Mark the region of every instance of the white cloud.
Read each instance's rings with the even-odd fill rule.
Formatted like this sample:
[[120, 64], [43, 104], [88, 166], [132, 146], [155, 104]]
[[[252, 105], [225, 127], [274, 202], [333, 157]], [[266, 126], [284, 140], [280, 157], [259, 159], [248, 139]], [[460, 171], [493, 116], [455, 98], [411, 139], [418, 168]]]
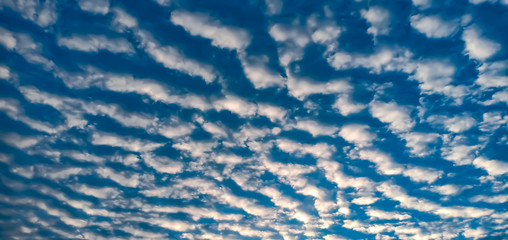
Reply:
[[109, 7], [110, 5], [109, 0], [79, 0], [79, 5], [82, 10], [90, 12], [96, 14], [100, 14], [104, 15], [108, 13], [109, 11]]
[[390, 12], [387, 10], [381, 7], [377, 6], [372, 6], [374, 7], [371, 7], [367, 10], [361, 10], [361, 15], [370, 25], [370, 26], [367, 31], [375, 36], [380, 35], [384, 35], [389, 34], [390, 30], [390, 23], [391, 21], [390, 16]]
[[435, 15], [429, 16], [425, 16], [419, 14], [411, 16], [410, 20], [411, 26], [419, 32], [424, 34], [430, 38], [443, 38], [448, 37], [457, 32], [459, 23], [458, 21], [446, 21], [442, 20], [439, 16]]
[[63, 129], [59, 126], [55, 126], [45, 122], [41, 121], [35, 120], [27, 116], [26, 115], [22, 106], [17, 100], [11, 99], [0, 99], [0, 110], [6, 113], [11, 119], [22, 122], [29, 126], [32, 129], [44, 132], [51, 134], [54, 134]]
[[[260, 191], [261, 194], [268, 196], [275, 205], [286, 209], [293, 210], [297, 208], [301, 205], [301, 203], [295, 200], [285, 196], [278, 190], [276, 188], [270, 187], [263, 187]], [[305, 222], [307, 221], [302, 221]]]
[[297, 77], [290, 74], [288, 78], [288, 86], [289, 94], [301, 100], [313, 94], [330, 94], [347, 93], [351, 91], [352, 87], [348, 81], [342, 80], [333, 80], [326, 82], [320, 82], [314, 81], [310, 79]]
[[412, 181], [419, 182], [423, 182], [432, 183], [438, 179], [443, 173], [442, 171], [436, 170], [435, 169], [419, 167], [410, 166], [405, 169], [402, 175], [409, 177]]
[[6, 49], [11, 50], [15, 48], [16, 47], [16, 43], [17, 41], [13, 34], [9, 31], [5, 29], [0, 27], [0, 44], [2, 44]]
[[280, 14], [281, 10], [282, 10], [283, 2], [280, 0], [265, 0], [265, 4], [267, 9], [266, 10], [266, 11], [268, 15], [275, 15]]
[[458, 104], [462, 101], [459, 99], [467, 94], [467, 87], [462, 85], [456, 86], [450, 84], [453, 80], [454, 75], [456, 70], [454, 66], [447, 62], [440, 60], [429, 60], [427, 61], [423, 61], [418, 63], [413, 78], [417, 80], [420, 84], [419, 87], [423, 93], [432, 94], [436, 93], [441, 94], [455, 98], [460, 98], [456, 100]]
[[481, 60], [485, 60], [496, 54], [501, 48], [501, 45], [489, 39], [484, 37], [479, 29], [475, 26], [472, 26], [464, 30], [462, 37], [466, 44], [466, 51], [471, 58], [475, 58]]
[[445, 185], [434, 185], [429, 187], [429, 189], [430, 191], [438, 193], [442, 195], [448, 195], [446, 196], [453, 195], [451, 196], [459, 194], [462, 190], [463, 189], [459, 186], [454, 184], [447, 184]]
[[339, 109], [340, 114], [344, 115], [342, 116], [347, 116], [351, 114], [357, 113], [368, 107], [364, 104], [354, 102], [348, 94], [340, 94], [333, 105], [334, 108]]
[[275, 40], [279, 42], [284, 42], [288, 41], [291, 42], [300, 47], [304, 47], [308, 44], [310, 40], [308, 35], [307, 34], [303, 29], [296, 27], [292, 26], [288, 26], [281, 24], [275, 24], [270, 27], [270, 28], [269, 32], [272, 37]]
[[303, 54], [303, 50], [310, 41], [310, 37], [304, 28], [295, 24], [293, 25], [278, 24], [274, 24], [269, 28], [269, 33], [272, 38], [279, 43], [278, 51], [279, 55], [279, 60], [282, 66], [286, 67], [292, 62], [302, 58]]
[[127, 13], [123, 10], [119, 8], [114, 8], [113, 11], [115, 14], [113, 19], [113, 23], [119, 30], [123, 30], [125, 28], [133, 28], [138, 26], [138, 23], [136, 19]]
[[121, 9], [117, 8], [113, 10], [116, 13], [113, 22], [113, 26], [117, 28], [117, 30], [122, 31], [130, 28], [138, 39], [139, 47], [144, 49], [146, 53], [150, 55], [155, 61], [160, 63], [167, 68], [177, 70], [194, 77], [201, 77], [208, 83], [212, 82], [217, 78], [217, 74], [214, 68], [210, 65], [189, 58], [177, 48], [170, 46], [163, 46], [147, 31], [138, 28], [137, 20]]
[[153, 154], [147, 153], [142, 155], [142, 157], [145, 163], [150, 167], [151, 167], [157, 171], [162, 173], [173, 174], [179, 173], [183, 171], [184, 165], [182, 162], [177, 161], [161, 156], [156, 156]]
[[508, 76], [505, 75], [505, 72], [508, 68], [508, 61], [498, 61], [494, 62], [487, 62], [483, 63], [478, 67], [479, 73], [476, 83], [483, 88], [504, 87], [508, 87]]
[[136, 188], [140, 183], [140, 175], [136, 173], [130, 172], [118, 172], [111, 169], [109, 168], [103, 167], [96, 170], [97, 174], [99, 174], [101, 177], [110, 179], [120, 185], [127, 187]]
[[207, 110], [211, 108], [210, 102], [200, 96], [193, 94], [184, 94], [182, 95], [174, 93], [166, 86], [154, 80], [148, 79], [138, 79], [134, 78], [130, 75], [122, 75], [110, 73], [105, 73], [92, 67], [85, 67], [85, 74], [70, 75], [66, 73], [59, 73], [66, 85], [72, 88], [88, 88], [92, 86], [96, 86], [100, 88], [118, 92], [129, 92], [147, 96], [153, 100], [171, 104], [177, 104], [184, 108], [194, 108], [202, 110]]
[[446, 116], [442, 115], [433, 115], [429, 117], [428, 117], [427, 121], [435, 125], [443, 125], [448, 131], [456, 133], [460, 133], [466, 131], [470, 129], [476, 125], [476, 120], [470, 116], [464, 114], [462, 115], [458, 115], [451, 117]]
[[256, 115], [257, 109], [257, 105], [246, 101], [241, 98], [231, 95], [229, 95], [224, 98], [219, 100], [217, 100], [213, 103], [214, 107], [217, 111], [226, 110], [228, 110], [239, 115], [243, 117]]
[[311, 144], [303, 144], [289, 140], [285, 139], [278, 139], [276, 142], [276, 146], [282, 151], [298, 155], [298, 156], [306, 154], [312, 155], [316, 158], [326, 158], [324, 159], [330, 158], [336, 149], [332, 146], [324, 143], [318, 143], [313, 145]]
[[339, 128], [331, 125], [323, 124], [313, 120], [308, 120], [298, 119], [297, 118], [296, 123], [293, 127], [307, 132], [311, 134], [311, 135], [315, 137], [318, 136], [335, 136]]
[[325, 235], [323, 238], [326, 240], [346, 240], [346, 238], [344, 238], [338, 235], [334, 234], [327, 234], [329, 235]]
[[358, 205], [371, 205], [380, 199], [376, 197], [366, 196], [364, 197], [359, 197], [352, 200], [351, 202]]
[[162, 124], [162, 126], [157, 130], [159, 134], [160, 134], [168, 138], [175, 138], [182, 137], [190, 135], [195, 128], [195, 126], [189, 123], [173, 124], [165, 123], [167, 124]]
[[356, 157], [355, 152], [351, 157], [355, 158], [355, 157], [373, 162], [376, 166], [379, 173], [386, 175], [398, 175], [404, 173], [404, 166], [393, 161], [391, 157], [385, 153], [378, 150], [359, 150]]
[[508, 116], [504, 115], [500, 112], [494, 111], [496, 112], [487, 112], [483, 114], [483, 120], [479, 125], [479, 129], [484, 132], [494, 132], [495, 130], [508, 123]]
[[341, 131], [340, 129], [339, 135], [347, 141], [356, 145], [360, 147], [368, 146], [372, 145], [372, 141], [376, 138], [375, 134], [371, 132], [368, 125], [354, 124], [347, 124], [349, 125], [342, 126]]
[[251, 36], [248, 32], [242, 29], [224, 25], [217, 20], [210, 17], [204, 14], [198, 13], [193, 13], [181, 10], [176, 10], [171, 13], [170, 19], [173, 24], [181, 26], [187, 31], [193, 35], [200, 36], [212, 40], [212, 44], [220, 48], [239, 49], [245, 49], [250, 43]]
[[463, 132], [471, 128], [476, 125], [476, 120], [473, 118], [469, 116], [455, 116], [455, 117], [447, 119], [444, 123], [446, 128], [450, 131], [452, 132], [459, 133]]
[[502, 90], [504, 91], [499, 91], [492, 95], [492, 99], [490, 100], [484, 101], [483, 104], [488, 105], [490, 105], [500, 103], [504, 103], [508, 104], [508, 90]]
[[384, 71], [400, 71], [408, 73], [414, 71], [415, 65], [410, 59], [412, 57], [412, 53], [407, 50], [399, 49], [392, 49], [384, 47], [369, 55], [365, 54], [355, 54], [338, 51], [326, 58], [328, 63], [334, 68], [338, 70], [342, 70], [361, 67], [369, 69], [373, 73], [379, 74]]
[[491, 160], [483, 157], [479, 157], [473, 160], [474, 167], [481, 168], [487, 171], [489, 175], [494, 176], [498, 176], [503, 175], [508, 173], [508, 163], [506, 162], [501, 161], [497, 160]]
[[162, 206], [155, 206], [145, 205], [143, 207], [143, 211], [149, 212], [172, 213], [180, 213], [178, 212], [185, 213], [191, 215], [193, 220], [197, 221], [203, 218], [209, 218], [213, 219], [217, 221], [237, 221], [242, 220], [243, 216], [239, 214], [228, 214], [219, 212], [213, 209], [205, 208], [200, 208], [191, 206], [187, 207]]
[[425, 199], [418, 198], [410, 196], [405, 193], [400, 186], [394, 185], [386, 182], [381, 184], [377, 187], [378, 191], [382, 192], [384, 196], [399, 202], [401, 206], [408, 209], [412, 209], [417, 210], [423, 212], [429, 212], [440, 216], [444, 218], [454, 218], [458, 217], [467, 218], [476, 218], [491, 215], [494, 211], [490, 209], [477, 208], [473, 207], [443, 207], [435, 203], [429, 201]]
[[[39, 43], [34, 41], [31, 36], [23, 33], [13, 33], [4, 29], [0, 29], [0, 44], [4, 45], [6, 48], [11, 49], [10, 46], [27, 61], [33, 64], [38, 64], [42, 66], [47, 70], [52, 70], [55, 68], [55, 64], [53, 62], [42, 55], [42, 45]], [[15, 41], [12, 40], [15, 39]]]
[[260, 89], [277, 86], [284, 86], [285, 80], [280, 74], [275, 72], [267, 67], [268, 58], [265, 56], [248, 56], [244, 53], [240, 53], [240, 58], [243, 68], [247, 78], [252, 82], [255, 88]]
[[178, 220], [160, 219], [154, 219], [149, 222], [152, 224], [154, 224], [167, 229], [179, 232], [184, 232], [195, 229], [196, 225], [192, 223], [182, 221]]
[[449, 145], [445, 145], [441, 148], [442, 154], [441, 154], [444, 159], [451, 161], [458, 165], [465, 165], [470, 164], [472, 163], [474, 159], [479, 146], [475, 145], [472, 145], [472, 146], [454, 142]]
[[147, 140], [143, 140], [135, 138], [115, 135], [110, 133], [100, 133], [96, 131], [92, 133], [92, 139], [91, 143], [95, 145], [103, 145], [115, 147], [119, 147], [123, 148], [128, 151], [141, 152], [151, 151], [163, 145], [164, 144], [151, 142]]
[[0, 79], [7, 79], [11, 77], [10, 70], [8, 67], [0, 65]]
[[436, 143], [439, 139], [439, 134], [431, 133], [410, 132], [402, 135], [401, 136], [405, 141], [406, 139], [406, 147], [410, 148], [410, 153], [420, 157], [426, 156], [434, 152], [435, 150], [429, 148], [429, 144]]
[[74, 190], [90, 196], [93, 196], [100, 199], [114, 199], [120, 194], [119, 190], [115, 189], [116, 188], [106, 187], [103, 188], [91, 187], [83, 184], [78, 186], [74, 187]]
[[5, 0], [0, 2], [0, 10], [7, 6], [16, 11], [20, 13], [22, 17], [31, 21], [32, 21], [41, 27], [47, 27], [55, 23], [58, 17], [56, 10], [56, 1], [50, 0], [46, 1], [28, 0], [21, 1], [13, 0]]
[[388, 123], [391, 130], [395, 132], [405, 132], [410, 130], [415, 124], [410, 115], [410, 110], [406, 107], [400, 106], [393, 102], [387, 103], [383, 102], [374, 101], [370, 103], [369, 110], [373, 117], [378, 119], [384, 123]]
[[11, 146], [15, 147], [19, 149], [23, 149], [31, 147], [37, 144], [42, 140], [40, 137], [36, 136], [23, 136], [16, 133], [2, 133], [0, 136], [0, 140]]
[[412, 0], [413, 5], [419, 8], [424, 9], [425, 9], [431, 6], [432, 4], [432, 0]]
[[396, 212], [389, 212], [377, 209], [369, 208], [366, 212], [367, 215], [372, 219], [391, 220], [393, 219], [401, 221], [404, 220], [411, 218], [411, 216], [407, 214], [403, 214]]
[[141, 45], [145, 50], [155, 61], [160, 63], [167, 68], [177, 70], [194, 77], [200, 77], [204, 79], [207, 83], [211, 83], [216, 79], [217, 75], [215, 71], [212, 66], [197, 61], [193, 59], [187, 57], [177, 48], [170, 46], [162, 46], [157, 42], [153, 38], [149, 33], [141, 30], [137, 30], [137, 35], [140, 39]]
[[[480, 227], [475, 229], [471, 228], [465, 229], [463, 233], [464, 237], [468, 238], [479, 239], [484, 237], [487, 236], [488, 232], [484, 229]], [[471, 1], [473, 0], [469, 0]]]
[[122, 53], [133, 54], [134, 50], [131, 44], [127, 40], [119, 38], [115, 39], [108, 39], [107, 37], [99, 35], [82, 35], [84, 36], [60, 37], [58, 39], [58, 45], [63, 46], [69, 49], [74, 50], [88, 52], [97, 52], [101, 50], [105, 50], [109, 51], [113, 53]]
[[505, 195], [496, 195], [490, 196], [482, 195], [478, 195], [469, 199], [473, 202], [483, 202], [497, 204], [502, 204], [508, 202], [508, 195], [504, 194]]
[[268, 104], [258, 104], [258, 114], [264, 116], [268, 118], [273, 122], [279, 121], [283, 121], [287, 115], [287, 111], [284, 108]]

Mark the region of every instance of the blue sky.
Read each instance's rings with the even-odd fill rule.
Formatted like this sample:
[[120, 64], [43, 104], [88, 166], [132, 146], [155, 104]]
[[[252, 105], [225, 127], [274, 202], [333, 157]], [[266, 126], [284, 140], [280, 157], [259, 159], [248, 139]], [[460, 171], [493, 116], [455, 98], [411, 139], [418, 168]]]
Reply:
[[508, 19], [508, 0], [303, 1], [263, 0], [213, 1], [157, 0], [136, 1], [89, 0], [0, 0], [0, 238], [5, 239], [240, 239], [505, 239], [508, 235]]

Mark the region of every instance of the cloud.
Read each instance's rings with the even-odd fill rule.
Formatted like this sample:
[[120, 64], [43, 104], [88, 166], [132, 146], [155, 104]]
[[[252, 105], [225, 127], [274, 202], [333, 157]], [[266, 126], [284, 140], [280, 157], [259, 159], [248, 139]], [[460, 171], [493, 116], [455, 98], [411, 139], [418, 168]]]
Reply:
[[407, 214], [402, 214], [395, 212], [389, 212], [377, 209], [375, 209], [371, 208], [367, 210], [366, 213], [371, 219], [384, 219], [389, 220], [393, 219], [401, 221], [404, 220], [411, 218], [411, 216]]
[[110, 5], [109, 0], [79, 0], [79, 6], [82, 10], [90, 12], [95, 14], [99, 14], [104, 15], [108, 13]]
[[442, 195], [451, 195], [453, 196], [459, 194], [462, 190], [463, 189], [459, 186], [454, 184], [448, 184], [444, 185], [439, 185], [441, 186], [435, 185], [430, 187], [429, 189], [430, 191], [438, 193]]
[[120, 8], [114, 8], [112, 9], [114, 13], [113, 23], [119, 30], [123, 30], [123, 28], [133, 28], [138, 26], [138, 20], [133, 17]]
[[412, 4], [417, 7], [423, 9], [425, 9], [431, 6], [432, 6], [432, 0], [412, 0]]
[[471, 207], [463, 207], [459, 206], [455, 207], [443, 207], [435, 203], [429, 201], [425, 199], [419, 199], [415, 197], [410, 196], [405, 193], [400, 186], [395, 185], [388, 183], [383, 183], [377, 187], [378, 191], [382, 192], [384, 196], [399, 202], [401, 206], [408, 209], [412, 209], [417, 210], [423, 212], [429, 212], [444, 218], [452, 218], [456, 217], [471, 218], [476, 218], [491, 215], [494, 211], [490, 209], [486, 209]]
[[339, 128], [331, 125], [323, 124], [313, 120], [308, 120], [298, 119], [297, 118], [296, 123], [293, 127], [310, 133], [313, 137], [320, 136], [331, 136], [333, 137], [338, 132]]
[[377, 170], [380, 174], [387, 175], [398, 175], [404, 173], [404, 166], [393, 161], [391, 157], [385, 153], [378, 150], [361, 150], [357, 152], [358, 156], [353, 155], [350, 157], [355, 157], [373, 162], [376, 166]]
[[234, 27], [225, 26], [217, 20], [210, 17], [204, 14], [198, 13], [193, 13], [181, 10], [176, 10], [171, 13], [170, 21], [174, 24], [182, 27], [191, 34], [203, 37], [212, 40], [213, 45], [221, 48], [238, 49], [245, 49], [250, 43], [251, 36], [248, 32], [242, 29]]
[[120, 193], [117, 189], [109, 187], [100, 188], [92, 187], [91, 187], [87, 185], [83, 184], [81, 185], [75, 186], [74, 189], [78, 192], [91, 196], [101, 199], [113, 199], [117, 197]]
[[420, 84], [419, 86], [423, 93], [432, 94], [436, 93], [459, 99], [457, 102], [461, 103], [460, 97], [461, 98], [466, 95], [468, 91], [466, 86], [461, 85], [455, 86], [451, 84], [453, 80], [456, 71], [455, 67], [449, 63], [443, 61], [435, 60], [426, 60], [418, 63], [413, 78], [417, 80]]
[[117, 183], [120, 185], [127, 187], [136, 188], [140, 183], [140, 175], [135, 173], [129, 172], [118, 172], [109, 168], [108, 168], [103, 167], [96, 170], [98, 174], [104, 178], [108, 178]]
[[183, 171], [184, 165], [183, 163], [170, 159], [166, 157], [159, 156], [155, 156], [152, 154], [146, 153], [148, 154], [143, 154], [142, 157], [145, 163], [157, 171], [162, 173], [173, 174], [179, 173]]
[[411, 16], [410, 21], [411, 25], [414, 29], [430, 38], [445, 38], [450, 36], [457, 32], [459, 24], [459, 21], [446, 21], [442, 20], [439, 16], [433, 15], [429, 16], [425, 16], [419, 14]]
[[267, 67], [268, 58], [265, 56], [246, 56], [243, 52], [240, 55], [242, 65], [245, 73], [247, 77], [253, 84], [255, 88], [260, 89], [277, 86], [283, 86], [286, 80], [279, 74]]
[[494, 176], [499, 176], [508, 173], [508, 163], [502, 161], [496, 160], [491, 160], [483, 157], [479, 157], [475, 159], [472, 163], [473, 163], [475, 167], [480, 168], [486, 170], [489, 175]]
[[470, 199], [472, 203], [473, 202], [483, 202], [495, 204], [502, 204], [508, 202], [508, 195], [497, 195], [491, 196], [481, 195], [477, 195]]
[[483, 104], [488, 105], [490, 105], [498, 103], [504, 103], [508, 104], [508, 90], [502, 90], [504, 91], [499, 91], [493, 94], [491, 100], [484, 101]]
[[429, 148], [429, 144], [436, 143], [439, 139], [439, 134], [431, 133], [410, 132], [402, 135], [402, 139], [406, 140], [406, 147], [410, 148], [410, 153], [416, 155], [414, 156], [422, 157], [427, 156], [431, 154], [436, 150]]
[[92, 139], [91, 143], [95, 145], [103, 145], [115, 147], [120, 147], [128, 151], [141, 152], [151, 151], [164, 145], [160, 143], [156, 143], [131, 137], [123, 137], [110, 133], [106, 133], [94, 132], [92, 135]]
[[229, 112], [235, 113], [243, 117], [249, 116], [253, 116], [256, 114], [257, 110], [257, 105], [250, 103], [246, 101], [241, 98], [231, 95], [229, 95], [225, 97], [225, 98], [217, 100], [213, 103], [214, 107], [217, 111], [226, 110], [231, 111]]
[[8, 0], [0, 2], [0, 10], [7, 6], [16, 11], [20, 13], [22, 17], [28, 20], [32, 21], [41, 27], [47, 27], [54, 24], [57, 21], [58, 15], [56, 11], [56, 1], [44, 1], [28, 0], [24, 1]]
[[170, 46], [163, 46], [147, 31], [138, 28], [138, 21], [123, 10], [118, 8], [114, 8], [115, 15], [113, 21], [114, 26], [120, 31], [124, 31], [125, 29], [129, 29], [133, 31], [139, 42], [139, 47], [144, 49], [146, 53], [152, 57], [155, 61], [160, 63], [167, 68], [177, 70], [194, 77], [200, 77], [208, 83], [212, 82], [217, 78], [217, 74], [213, 67], [207, 64], [189, 58], [177, 48]]
[[410, 60], [413, 54], [408, 50], [393, 48], [382, 47], [371, 54], [357, 54], [341, 51], [337, 51], [325, 58], [330, 65], [337, 70], [344, 70], [354, 68], [364, 68], [368, 69], [373, 73], [379, 74], [386, 71], [400, 71], [408, 73], [414, 72], [415, 64]]
[[401, 106], [394, 102], [384, 102], [374, 101], [369, 104], [369, 110], [372, 116], [380, 120], [381, 122], [389, 124], [389, 129], [395, 132], [403, 132], [408, 131], [416, 124], [411, 117], [409, 108]]
[[287, 115], [287, 111], [284, 108], [268, 104], [258, 104], [258, 114], [264, 116], [268, 118], [273, 122], [279, 121], [283, 121]]
[[335, 151], [334, 147], [324, 143], [319, 143], [314, 145], [308, 144], [303, 144], [292, 141], [285, 139], [280, 139], [276, 141], [276, 145], [280, 150], [298, 155], [310, 154], [316, 158], [330, 158]]
[[389, 34], [390, 30], [390, 25], [391, 19], [390, 12], [384, 8], [377, 6], [373, 6], [365, 10], [361, 10], [361, 15], [370, 25], [367, 32], [375, 36], [380, 35], [385, 35]]
[[508, 87], [508, 78], [505, 74], [506, 69], [508, 69], [508, 61], [498, 61], [496, 62], [489, 62], [483, 63], [478, 67], [479, 73], [478, 77], [475, 82], [483, 88], [507, 87]]
[[11, 32], [5, 29], [0, 27], [0, 44], [2, 44], [5, 48], [9, 50], [13, 50], [16, 46], [17, 41], [16, 39]]
[[437, 125], [441, 125], [445, 127], [448, 131], [456, 133], [460, 133], [466, 131], [470, 129], [476, 125], [476, 120], [470, 116], [464, 115], [458, 115], [451, 117], [440, 115], [433, 115], [428, 117], [427, 121], [433, 124]]
[[372, 141], [376, 138], [375, 134], [371, 132], [369, 126], [365, 125], [357, 124], [347, 124], [349, 125], [342, 126], [341, 131], [340, 129], [339, 135], [347, 141], [353, 143], [358, 146], [361, 147], [368, 146], [372, 145]]
[[313, 94], [329, 94], [346, 93], [352, 90], [351, 84], [344, 80], [340, 79], [333, 80], [326, 82], [320, 82], [314, 81], [310, 79], [297, 77], [291, 74], [288, 78], [287, 87], [291, 95], [301, 100]]
[[265, 4], [267, 8], [266, 7], [266, 11], [268, 15], [275, 15], [280, 14], [281, 10], [282, 10], [283, 2], [280, 0], [265, 0]]
[[483, 36], [480, 30], [475, 26], [471, 26], [465, 29], [463, 33], [462, 38], [465, 42], [466, 46], [466, 51], [470, 57], [480, 60], [485, 60], [496, 54], [501, 48], [500, 44], [493, 41]]
[[427, 168], [410, 166], [405, 169], [402, 175], [409, 177], [412, 181], [419, 182], [424, 182], [431, 183], [435, 182], [438, 178], [440, 178], [443, 173], [442, 171], [429, 168]]
[[138, 30], [137, 35], [139, 38], [140, 43], [140, 47], [144, 48], [145, 52], [151, 56], [155, 61], [160, 63], [167, 68], [177, 70], [194, 77], [200, 77], [208, 83], [213, 82], [217, 77], [216, 71], [210, 65], [199, 62], [193, 59], [188, 58], [178, 49], [174, 47], [170, 46], [162, 46], [157, 42], [153, 38], [148, 32], [142, 30]]
[[107, 37], [98, 35], [87, 35], [83, 36], [61, 37], [58, 38], [58, 45], [73, 50], [88, 52], [97, 52], [101, 50], [105, 50], [109, 51], [113, 53], [122, 53], [133, 54], [134, 50], [131, 44], [127, 40], [123, 39], [108, 39]]

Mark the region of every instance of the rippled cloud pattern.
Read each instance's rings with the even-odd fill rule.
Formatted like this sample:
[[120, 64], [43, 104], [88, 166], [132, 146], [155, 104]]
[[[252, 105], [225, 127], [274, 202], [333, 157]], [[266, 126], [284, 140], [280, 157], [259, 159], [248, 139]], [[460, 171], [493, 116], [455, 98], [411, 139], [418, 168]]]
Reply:
[[217, 1], [195, 0], [0, 0], [0, 239], [318, 239], [508, 239], [508, 0], [402, 0], [398, 1], [258, 0]]

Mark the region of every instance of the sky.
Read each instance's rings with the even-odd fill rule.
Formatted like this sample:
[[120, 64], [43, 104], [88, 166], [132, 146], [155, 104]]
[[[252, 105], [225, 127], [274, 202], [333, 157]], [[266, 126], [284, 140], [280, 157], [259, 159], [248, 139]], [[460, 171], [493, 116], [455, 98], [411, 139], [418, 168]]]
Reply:
[[224, 1], [192, 0], [0, 0], [0, 239], [286, 239], [508, 239], [508, 0], [385, 0], [246, 0]]

